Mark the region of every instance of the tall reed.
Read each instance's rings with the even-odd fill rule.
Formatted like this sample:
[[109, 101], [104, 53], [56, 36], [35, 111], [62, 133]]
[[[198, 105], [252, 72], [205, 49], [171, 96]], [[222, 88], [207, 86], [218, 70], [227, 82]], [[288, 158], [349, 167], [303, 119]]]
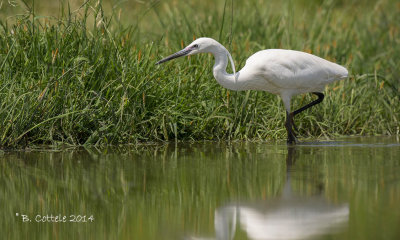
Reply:
[[[395, 1], [385, 0], [372, 6], [365, 4], [359, 9], [355, 0], [343, 5], [328, 0], [308, 7], [308, 3], [291, 4], [289, 0], [276, 7], [254, 7], [254, 3], [262, 6], [262, 1], [226, 3], [225, 9], [210, 9], [207, 3], [152, 3], [148, 9], [156, 20], [141, 22], [144, 13], [130, 23], [122, 21], [117, 11], [106, 11], [100, 3], [89, 1], [75, 12], [66, 6], [58, 19], [37, 16], [32, 8], [24, 15], [0, 21], [0, 147], [21, 147], [42, 144], [92, 145], [123, 144], [152, 141], [191, 140], [269, 140], [284, 139], [286, 134], [284, 127], [284, 108], [279, 98], [271, 94], [253, 91], [235, 92], [224, 89], [216, 83], [212, 75], [213, 58], [208, 55], [200, 55], [158, 66], [154, 64], [160, 58], [178, 50], [196, 37], [207, 36], [218, 39], [230, 49], [237, 67], [242, 67], [251, 54], [264, 48], [289, 48], [309, 52], [345, 66], [350, 70], [350, 78], [328, 86], [324, 103], [295, 118], [302, 137], [353, 135], [399, 134], [400, 107], [399, 103], [400, 57], [400, 7]], [[293, 104], [297, 107], [311, 101], [311, 95], [297, 97]]]

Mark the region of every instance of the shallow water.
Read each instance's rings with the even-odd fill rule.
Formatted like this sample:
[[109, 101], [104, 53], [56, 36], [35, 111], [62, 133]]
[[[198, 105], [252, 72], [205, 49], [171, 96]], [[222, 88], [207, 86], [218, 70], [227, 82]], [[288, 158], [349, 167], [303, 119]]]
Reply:
[[288, 147], [284, 144], [256, 143], [211, 143], [151, 145], [100, 150], [94, 149], [83, 149], [76, 151], [25, 151], [0, 153], [0, 213], [0, 231], [3, 239], [316, 239], [400, 239], [400, 143], [397, 137], [376, 137], [372, 138], [348, 138], [332, 141], [304, 143], [294, 147]]

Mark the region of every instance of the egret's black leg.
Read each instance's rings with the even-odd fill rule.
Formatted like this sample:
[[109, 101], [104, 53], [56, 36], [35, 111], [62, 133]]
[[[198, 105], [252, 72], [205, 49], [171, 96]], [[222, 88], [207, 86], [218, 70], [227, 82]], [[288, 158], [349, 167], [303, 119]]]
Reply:
[[287, 137], [288, 135], [287, 142], [289, 144], [295, 144], [297, 141], [292, 128], [292, 122], [293, 122], [291, 114], [288, 112], [286, 112], [286, 120], [285, 125], [287, 132]]
[[290, 115], [290, 120], [292, 124], [292, 126], [297, 133], [298, 131], [298, 129], [294, 122], [294, 118], [293, 120], [294, 116], [294, 112], [291, 112]]
[[293, 117], [298, 114], [307, 109], [323, 101], [324, 97], [324, 94], [319, 92], [311, 92], [319, 97], [315, 100], [310, 103], [291, 113], [293, 116]]
[[290, 113], [287, 112], [287, 116], [286, 123], [285, 125], [288, 132], [288, 138], [287, 142], [290, 144], [295, 143], [296, 141], [296, 137], [294, 133], [293, 128], [298, 132], [298, 129], [295, 124], [293, 119], [295, 115], [296, 115], [309, 108], [317, 104], [322, 102], [324, 98], [324, 94], [319, 92], [311, 92], [319, 97], [317, 99], [306, 105]]

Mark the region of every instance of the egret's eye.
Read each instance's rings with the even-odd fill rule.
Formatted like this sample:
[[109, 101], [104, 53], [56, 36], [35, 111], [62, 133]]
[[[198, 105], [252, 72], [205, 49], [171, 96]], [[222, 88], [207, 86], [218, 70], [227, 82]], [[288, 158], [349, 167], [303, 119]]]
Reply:
[[200, 46], [198, 44], [194, 44], [193, 47], [194, 48], [198, 48]]

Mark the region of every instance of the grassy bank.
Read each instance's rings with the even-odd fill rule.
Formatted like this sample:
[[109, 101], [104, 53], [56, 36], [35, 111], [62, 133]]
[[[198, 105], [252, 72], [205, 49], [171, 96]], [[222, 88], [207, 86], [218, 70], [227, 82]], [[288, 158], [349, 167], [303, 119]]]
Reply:
[[[301, 136], [399, 134], [400, 58], [400, 5], [388, 0], [378, 3], [354, 1], [343, 5], [329, 1], [296, 3], [285, 1], [280, 6], [263, 7], [266, 3], [262, 1], [235, 2], [232, 9], [231, 1], [216, 4], [216, 8], [207, 8], [208, 1], [149, 4], [147, 12], [130, 17], [132, 22], [127, 22], [116, 9], [108, 12], [95, 2], [89, 2], [78, 9], [61, 9], [58, 18], [36, 16], [34, 8], [27, 6], [28, 13], [11, 18], [2, 18], [0, 29], [0, 147], [18, 147], [39, 144], [122, 144], [148, 141], [222, 139], [284, 139], [286, 135], [284, 127], [284, 108], [278, 96], [256, 91], [236, 92], [228, 91], [217, 84], [212, 75], [213, 58], [208, 55], [196, 56], [155, 67], [156, 61], [190, 43], [194, 37], [207, 36], [217, 39], [231, 51], [237, 67], [242, 67], [246, 59], [256, 51], [267, 48], [288, 48], [310, 52], [343, 65], [349, 69], [349, 79], [329, 85], [324, 102], [296, 119]], [[298, 96], [293, 103], [295, 108], [311, 100], [311, 96]]]

